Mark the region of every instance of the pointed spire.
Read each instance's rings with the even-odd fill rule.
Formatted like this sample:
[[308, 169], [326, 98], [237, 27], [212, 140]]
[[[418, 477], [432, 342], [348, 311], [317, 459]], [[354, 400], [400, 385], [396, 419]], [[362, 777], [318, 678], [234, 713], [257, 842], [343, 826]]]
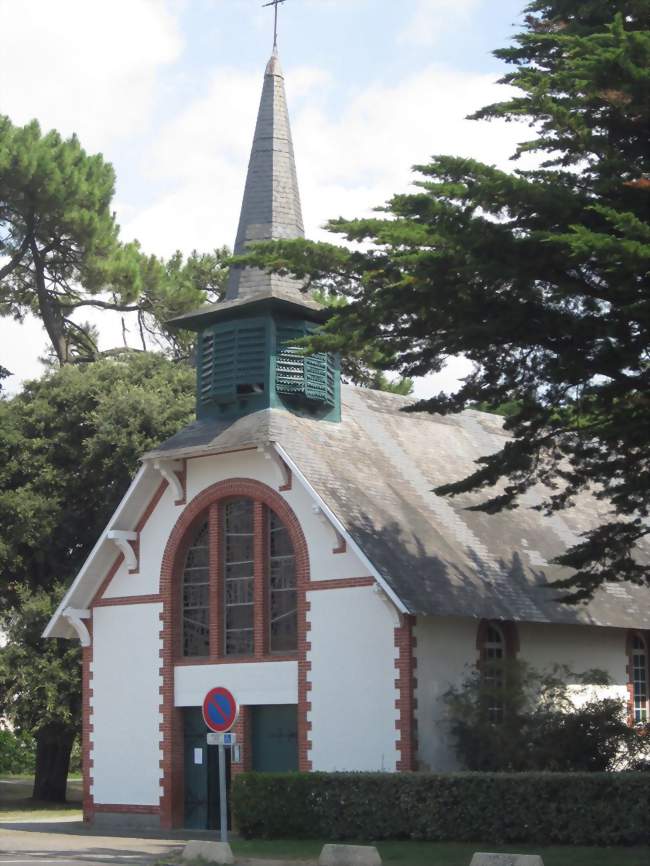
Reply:
[[[241, 254], [250, 241], [288, 239], [304, 237], [304, 230], [283, 76], [276, 47], [267, 64], [235, 245], [235, 254]], [[225, 300], [256, 298], [262, 296], [289, 295], [306, 302], [297, 282], [288, 278], [268, 274], [256, 269], [231, 268]]]

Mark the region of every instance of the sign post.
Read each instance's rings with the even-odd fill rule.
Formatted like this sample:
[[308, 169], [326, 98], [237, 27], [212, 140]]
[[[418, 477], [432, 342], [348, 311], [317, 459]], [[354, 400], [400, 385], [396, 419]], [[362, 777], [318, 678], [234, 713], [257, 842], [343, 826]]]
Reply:
[[216, 738], [219, 752], [219, 791], [220, 813], [220, 838], [222, 842], [228, 842], [226, 767], [226, 746], [231, 747], [235, 741], [235, 735], [226, 733], [234, 726], [237, 719], [239, 708], [235, 699], [229, 691], [221, 686], [210, 690], [205, 697], [203, 704], [203, 717], [206, 724], [212, 733], [207, 735], [209, 744], [213, 744]]

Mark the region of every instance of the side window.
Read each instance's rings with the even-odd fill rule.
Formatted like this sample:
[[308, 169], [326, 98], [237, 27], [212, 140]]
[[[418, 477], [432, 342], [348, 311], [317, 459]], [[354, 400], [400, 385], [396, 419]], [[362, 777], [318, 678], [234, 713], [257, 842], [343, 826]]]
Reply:
[[482, 689], [484, 694], [484, 710], [488, 721], [497, 724], [503, 722], [505, 711], [505, 678], [506, 644], [504, 634], [500, 627], [491, 622], [485, 626], [480, 646], [480, 672]]
[[288, 530], [273, 511], [268, 511], [268, 570], [269, 648], [271, 652], [290, 652], [297, 650], [297, 594], [295, 557]]
[[648, 711], [648, 653], [646, 641], [640, 634], [632, 634], [630, 644], [630, 672], [632, 707], [632, 718], [635, 724], [645, 723], [649, 720]]
[[198, 529], [187, 552], [182, 577], [182, 655], [188, 657], [209, 656], [209, 556], [208, 525], [206, 520]]

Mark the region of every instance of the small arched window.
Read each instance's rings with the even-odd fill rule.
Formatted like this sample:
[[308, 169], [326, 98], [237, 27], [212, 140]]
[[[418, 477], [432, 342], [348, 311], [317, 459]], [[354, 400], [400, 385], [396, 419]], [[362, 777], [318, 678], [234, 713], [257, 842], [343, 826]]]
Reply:
[[209, 654], [209, 564], [208, 523], [206, 519], [198, 528], [187, 552], [183, 571], [182, 590], [182, 655], [187, 656], [205, 656]]
[[285, 525], [273, 510], [249, 498], [222, 500], [212, 507], [190, 542], [182, 573], [182, 629], [181, 652], [184, 657], [245, 657], [292, 653], [298, 649], [298, 593], [295, 555], [290, 535]]
[[500, 627], [493, 623], [486, 623], [479, 646], [480, 652], [480, 674], [485, 716], [488, 721], [497, 724], [503, 721], [505, 712], [505, 688], [506, 684], [505, 665], [507, 653], [506, 643], [504, 634]]
[[645, 638], [636, 633], [631, 635], [630, 648], [630, 678], [632, 705], [632, 717], [635, 724], [645, 723], [649, 720], [648, 711], [648, 652]]

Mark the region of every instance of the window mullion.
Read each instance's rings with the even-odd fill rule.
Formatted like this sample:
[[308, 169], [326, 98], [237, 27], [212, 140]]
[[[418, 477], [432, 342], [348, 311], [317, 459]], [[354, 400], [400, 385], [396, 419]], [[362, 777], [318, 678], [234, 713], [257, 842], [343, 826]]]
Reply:
[[221, 601], [223, 591], [222, 582], [221, 530], [221, 510], [217, 502], [210, 506], [209, 513], [209, 587], [210, 625], [210, 657], [216, 657], [222, 655]]
[[266, 596], [267, 574], [267, 562], [268, 556], [266, 538], [266, 511], [262, 502], [256, 501], [254, 505], [254, 649], [256, 658], [262, 658], [267, 652], [268, 646], [267, 633], [267, 621], [268, 623]]

